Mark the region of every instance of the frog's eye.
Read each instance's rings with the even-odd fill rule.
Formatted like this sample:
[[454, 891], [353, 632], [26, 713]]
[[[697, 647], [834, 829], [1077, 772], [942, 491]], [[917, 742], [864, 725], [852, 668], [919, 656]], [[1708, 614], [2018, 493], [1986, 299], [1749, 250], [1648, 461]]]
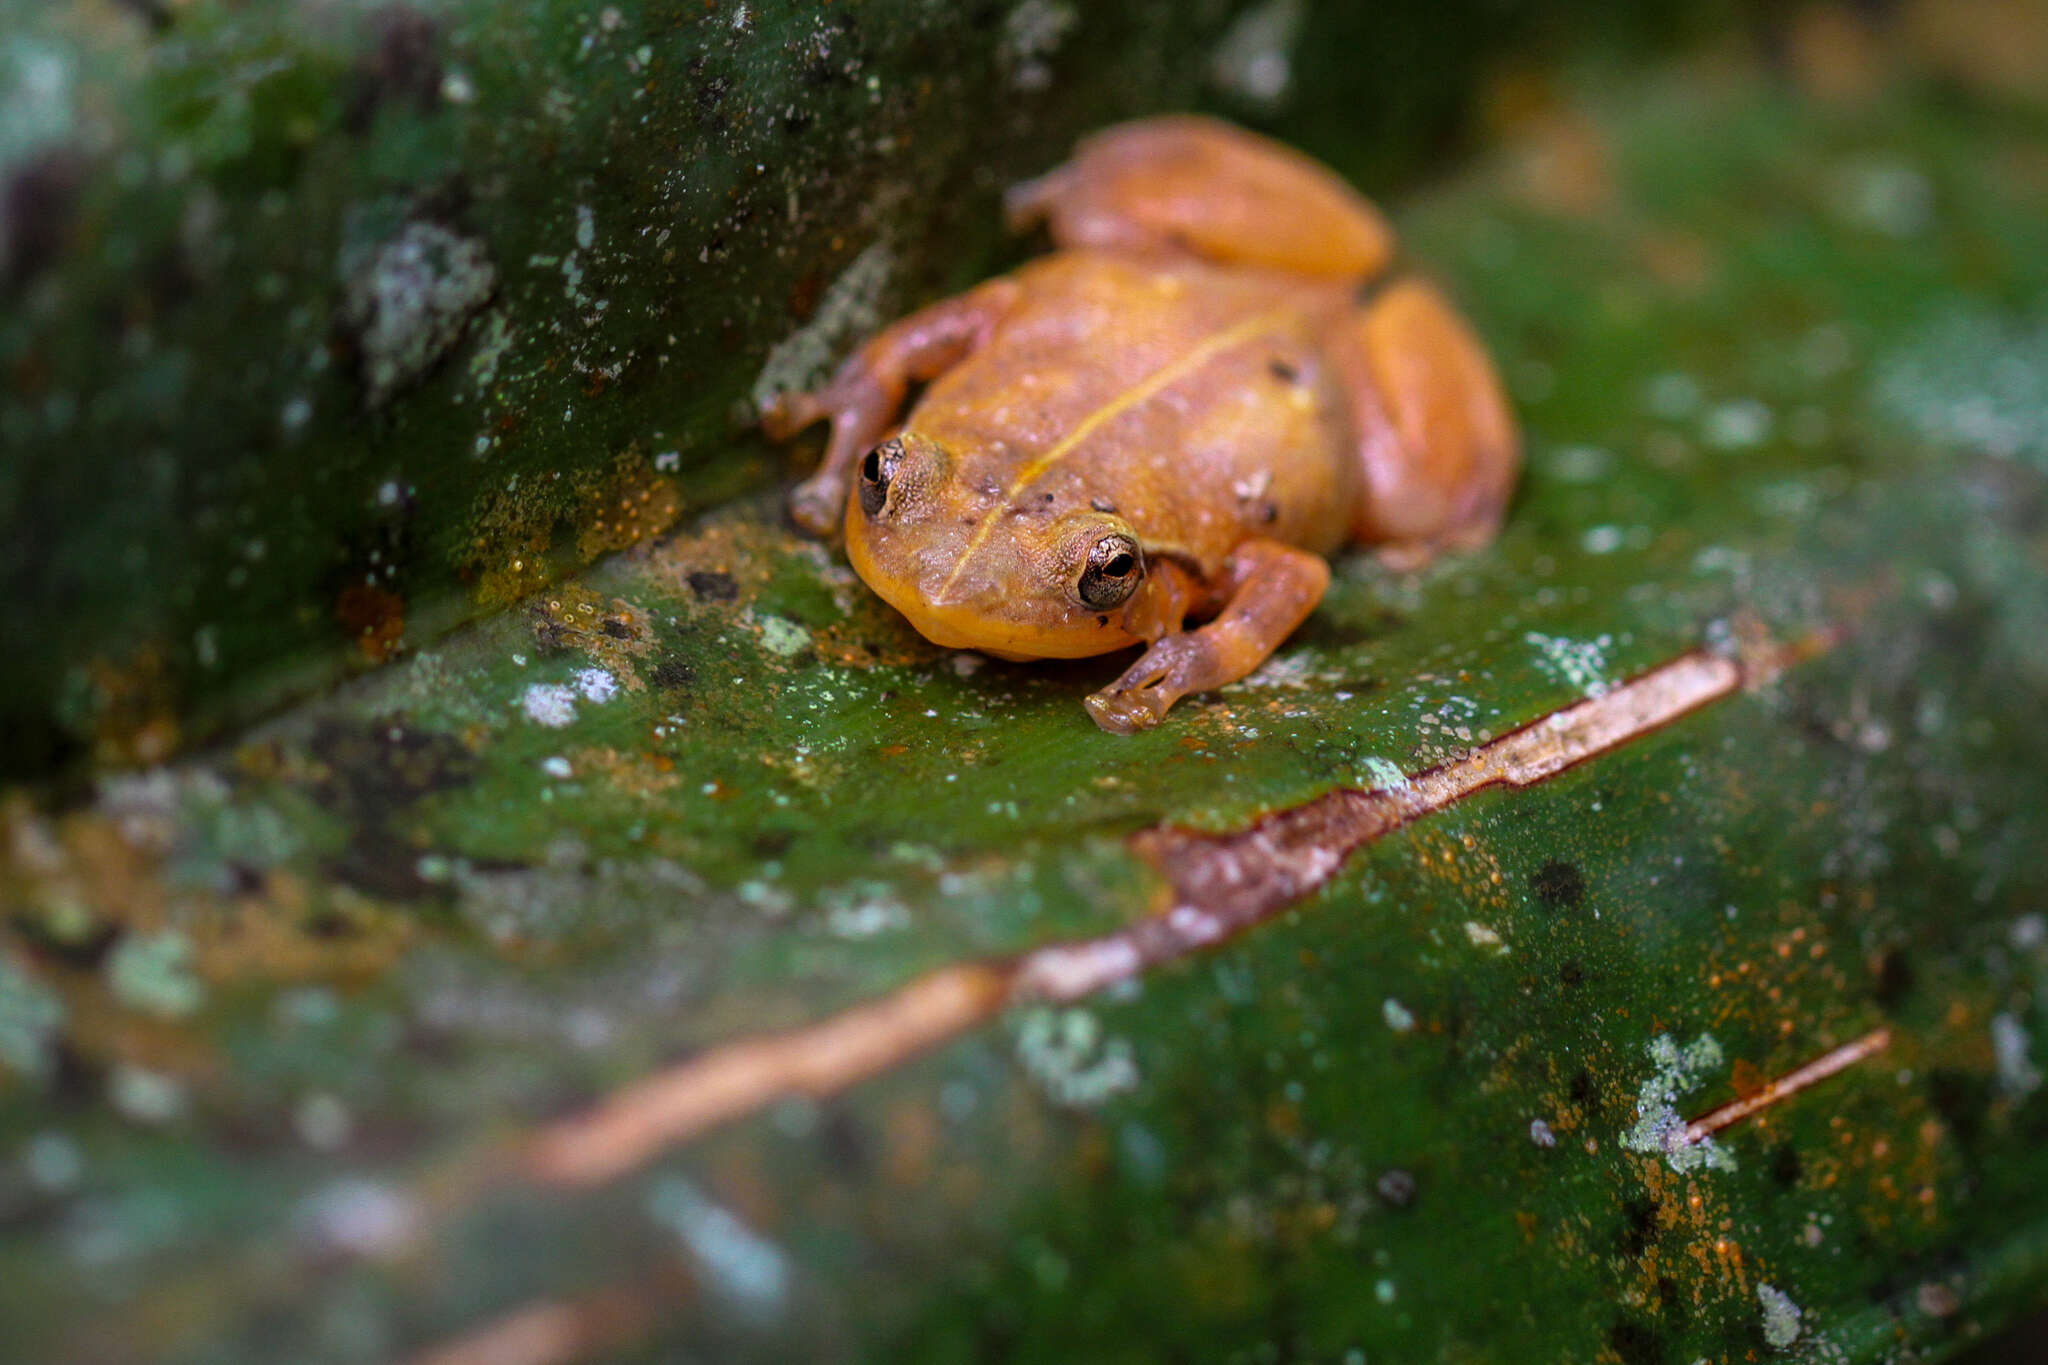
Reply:
[[885, 503], [890, 483], [904, 454], [904, 447], [900, 437], [885, 442], [868, 452], [859, 468], [858, 488], [860, 504], [864, 513], [871, 519], [879, 514]]
[[1137, 543], [1128, 535], [1115, 533], [1104, 537], [1093, 544], [1077, 584], [1077, 594], [1084, 605], [1097, 610], [1106, 610], [1123, 604], [1134, 592], [1143, 574], [1142, 557]]

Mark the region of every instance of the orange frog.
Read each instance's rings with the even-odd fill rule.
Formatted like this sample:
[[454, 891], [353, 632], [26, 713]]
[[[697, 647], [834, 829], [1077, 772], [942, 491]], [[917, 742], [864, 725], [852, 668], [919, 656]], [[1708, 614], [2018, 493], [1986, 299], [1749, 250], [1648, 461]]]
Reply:
[[[1398, 564], [1484, 543], [1495, 533], [1521, 460], [1515, 423], [1484, 349], [1436, 290], [1406, 278], [1367, 292], [1391, 256], [1391, 233], [1375, 209], [1319, 164], [1274, 143], [1210, 119], [1171, 116], [1116, 126], [1083, 141], [1071, 162], [1009, 194], [1013, 226], [1048, 221], [1056, 251], [1010, 274], [904, 318], [861, 347], [822, 390], [783, 396], [764, 415], [764, 428], [779, 439], [823, 418], [833, 424], [823, 464], [791, 497], [795, 520], [819, 535], [843, 518], [848, 555], [859, 575], [935, 643], [1016, 659], [1090, 656], [1144, 642], [1144, 654], [1085, 706], [1103, 729], [1124, 733], [1156, 724], [1177, 698], [1237, 680], [1257, 668], [1318, 604], [1330, 580], [1326, 556], [1349, 541], [1374, 544]], [[912, 382], [928, 385], [905, 417], [898, 416]]]

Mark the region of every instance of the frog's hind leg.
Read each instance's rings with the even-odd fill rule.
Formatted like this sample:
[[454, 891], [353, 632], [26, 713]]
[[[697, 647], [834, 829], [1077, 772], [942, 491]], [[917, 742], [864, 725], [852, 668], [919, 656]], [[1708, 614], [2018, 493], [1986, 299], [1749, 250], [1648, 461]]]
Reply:
[[1329, 350], [1351, 404], [1363, 476], [1352, 528], [1354, 540], [1381, 546], [1382, 557], [1403, 568], [1418, 565], [1440, 550], [1473, 548], [1490, 540], [1497, 530], [1520, 464], [1520, 438], [1502, 386], [1483, 347], [1439, 292], [1418, 280], [1399, 280], [1335, 327]]
[[844, 517], [850, 472], [856, 460], [879, 441], [896, 420], [910, 382], [935, 379], [984, 344], [997, 322], [1014, 304], [1020, 287], [1003, 278], [916, 312], [885, 329], [851, 355], [822, 389], [780, 395], [763, 410], [761, 426], [772, 439], [782, 440], [819, 420], [830, 420], [833, 429], [819, 469], [791, 492], [791, 517], [812, 534], [825, 535]]
[[1243, 677], [1259, 667], [1320, 602], [1329, 584], [1329, 565], [1317, 555], [1276, 541], [1253, 539], [1234, 552], [1222, 593], [1228, 598], [1223, 609], [1210, 623], [1191, 631], [1176, 630], [1156, 640], [1134, 664], [1110, 686], [1085, 698], [1086, 709], [1102, 729], [1125, 734], [1155, 725], [1181, 696], [1218, 687]]
[[1173, 115], [1118, 125], [1081, 141], [1071, 161], [1040, 178], [1015, 187], [1005, 199], [1012, 227], [1019, 231], [1047, 220], [1053, 240], [1061, 246], [1182, 251], [1222, 263], [1260, 266], [1319, 277], [1361, 281], [1382, 270], [1391, 253], [1392, 233], [1373, 206], [1320, 164], [1277, 143], [1212, 119]]

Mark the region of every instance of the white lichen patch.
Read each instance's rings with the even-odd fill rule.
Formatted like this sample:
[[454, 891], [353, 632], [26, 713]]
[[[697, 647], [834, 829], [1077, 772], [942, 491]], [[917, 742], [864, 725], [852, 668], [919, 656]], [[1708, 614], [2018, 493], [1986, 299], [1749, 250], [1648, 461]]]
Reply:
[[1392, 791], [1405, 787], [1408, 783], [1408, 776], [1395, 762], [1378, 756], [1372, 756], [1365, 759], [1360, 770], [1361, 776], [1369, 790]]
[[51, 1049], [67, 1015], [63, 1000], [42, 982], [17, 966], [10, 957], [0, 954], [0, 1066], [24, 1076], [40, 1078], [48, 1073], [53, 1059]]
[[1990, 1020], [1990, 1031], [1999, 1083], [2006, 1092], [2016, 1097], [2024, 1097], [2039, 1088], [2042, 1082], [2042, 1074], [2031, 1059], [2031, 1038], [2016, 1014], [2007, 1012], [1996, 1015]]
[[1771, 436], [1775, 423], [1774, 415], [1767, 405], [1755, 398], [1739, 398], [1717, 404], [1706, 412], [1701, 422], [1700, 437], [1707, 446], [1726, 451], [1753, 449], [1765, 443]]
[[1308, 10], [1304, 0], [1268, 0], [1243, 12], [1225, 33], [1211, 55], [1210, 76], [1216, 86], [1250, 103], [1272, 111], [1282, 106], [1293, 81], [1293, 57]]
[[131, 934], [116, 945], [104, 968], [110, 991], [121, 1004], [164, 1019], [184, 1018], [196, 1012], [204, 1001], [204, 988], [191, 970], [192, 947], [187, 937], [174, 929], [152, 934]]
[[1414, 1014], [1395, 998], [1389, 997], [1383, 1001], [1382, 1010], [1383, 1020], [1389, 1028], [1398, 1033], [1406, 1033], [1412, 1031], [1416, 1022]]
[[1975, 453], [2025, 461], [2048, 470], [2048, 317], [2011, 323], [1989, 314], [1958, 309], [1934, 319], [1878, 367], [1873, 396], [1880, 412], [1927, 439]]
[[1525, 641], [1539, 650], [1538, 665], [1546, 675], [1576, 689], [1588, 698], [1598, 698], [1610, 689], [1606, 651], [1613, 647], [1613, 638], [1606, 633], [1585, 642], [1531, 631], [1525, 634]]
[[[71, 134], [75, 122], [73, 64], [68, 54], [58, 48], [19, 35], [0, 47], [0, 170], [60, 143]], [[7, 258], [6, 215], [0, 213], [0, 262]]]
[[777, 615], [765, 613], [749, 613], [760, 631], [763, 647], [779, 658], [792, 658], [811, 646], [813, 641], [809, 631], [801, 624]]
[[860, 940], [908, 927], [911, 922], [910, 910], [890, 890], [884, 882], [863, 881], [848, 887], [830, 889], [819, 898], [826, 911], [826, 924], [832, 934], [843, 939]]
[[1080, 18], [1073, 5], [1050, 0], [1023, 0], [1005, 18], [1003, 35], [997, 51], [998, 59], [1009, 73], [1012, 85], [1021, 90], [1040, 90], [1051, 84], [1052, 72], [1046, 60], [1056, 52]]
[[1093, 1107], [1113, 1096], [1134, 1090], [1141, 1079], [1129, 1043], [1120, 1038], [1106, 1037], [1096, 1016], [1089, 1009], [1079, 1008], [1038, 1008], [1024, 1012], [1017, 1028], [1016, 1051], [1020, 1063], [1054, 1103], [1071, 1108]]
[[376, 247], [345, 249], [340, 263], [345, 290], [341, 317], [356, 337], [367, 402], [380, 407], [397, 392], [420, 379], [455, 345], [472, 315], [487, 303], [497, 288], [497, 272], [483, 243], [434, 222], [412, 221]]
[[468, 366], [472, 383], [479, 393], [487, 392], [495, 382], [502, 361], [516, 339], [517, 333], [507, 312], [502, 307], [493, 310], [485, 316]]
[[577, 691], [586, 701], [600, 705], [607, 703], [617, 694], [619, 685], [616, 677], [608, 670], [598, 667], [588, 667], [577, 671], [574, 677], [574, 684]]
[[1623, 1146], [1633, 1151], [1664, 1157], [1674, 1171], [1684, 1173], [1702, 1169], [1734, 1170], [1733, 1155], [1709, 1137], [1691, 1143], [1685, 1139], [1686, 1122], [1677, 1109], [1677, 1099], [1697, 1088], [1709, 1073], [1719, 1069], [1726, 1059], [1720, 1044], [1709, 1034], [1703, 1034], [1682, 1049], [1670, 1034], [1657, 1034], [1647, 1048], [1654, 1070], [1640, 1088], [1636, 1104], [1637, 1121], [1622, 1137]]
[[530, 721], [550, 728], [564, 728], [575, 720], [576, 690], [566, 685], [535, 683], [526, 688], [520, 699], [520, 706]]
[[764, 409], [781, 393], [808, 389], [822, 382], [836, 355], [880, 326], [880, 301], [895, 266], [895, 254], [886, 241], [877, 241], [861, 252], [828, 287], [812, 320], [772, 348], [750, 394], [757, 410]]
[[1491, 927], [1477, 921], [1464, 921], [1463, 928], [1468, 940], [1474, 947], [1490, 951], [1497, 954], [1506, 954], [1509, 950], [1499, 933]]
[[1786, 1349], [1796, 1342], [1801, 1332], [1802, 1310], [1786, 1293], [1767, 1283], [1758, 1283], [1757, 1294], [1762, 1310], [1762, 1327], [1766, 1342], [1775, 1349]]
[[704, 1196], [682, 1176], [664, 1175], [651, 1184], [644, 1204], [650, 1218], [674, 1234], [697, 1264], [709, 1286], [726, 1301], [751, 1315], [765, 1316], [780, 1308], [787, 1297], [791, 1275], [787, 1257], [776, 1245], [754, 1232], [735, 1214]]

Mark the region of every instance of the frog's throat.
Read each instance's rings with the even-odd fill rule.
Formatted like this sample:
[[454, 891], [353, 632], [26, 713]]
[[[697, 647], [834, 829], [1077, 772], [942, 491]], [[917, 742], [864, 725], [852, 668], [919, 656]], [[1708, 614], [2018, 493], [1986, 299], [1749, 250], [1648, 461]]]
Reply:
[[982, 517], [938, 593], [938, 600], [946, 600], [966, 566], [991, 534], [1002, 509], [1012, 503], [1024, 489], [1086, 441], [1100, 427], [1149, 400], [1234, 347], [1282, 328], [1292, 315], [1289, 309], [1275, 309], [1245, 319], [1208, 337], [1084, 417], [1067, 435], [1023, 468], [1005, 494]]

